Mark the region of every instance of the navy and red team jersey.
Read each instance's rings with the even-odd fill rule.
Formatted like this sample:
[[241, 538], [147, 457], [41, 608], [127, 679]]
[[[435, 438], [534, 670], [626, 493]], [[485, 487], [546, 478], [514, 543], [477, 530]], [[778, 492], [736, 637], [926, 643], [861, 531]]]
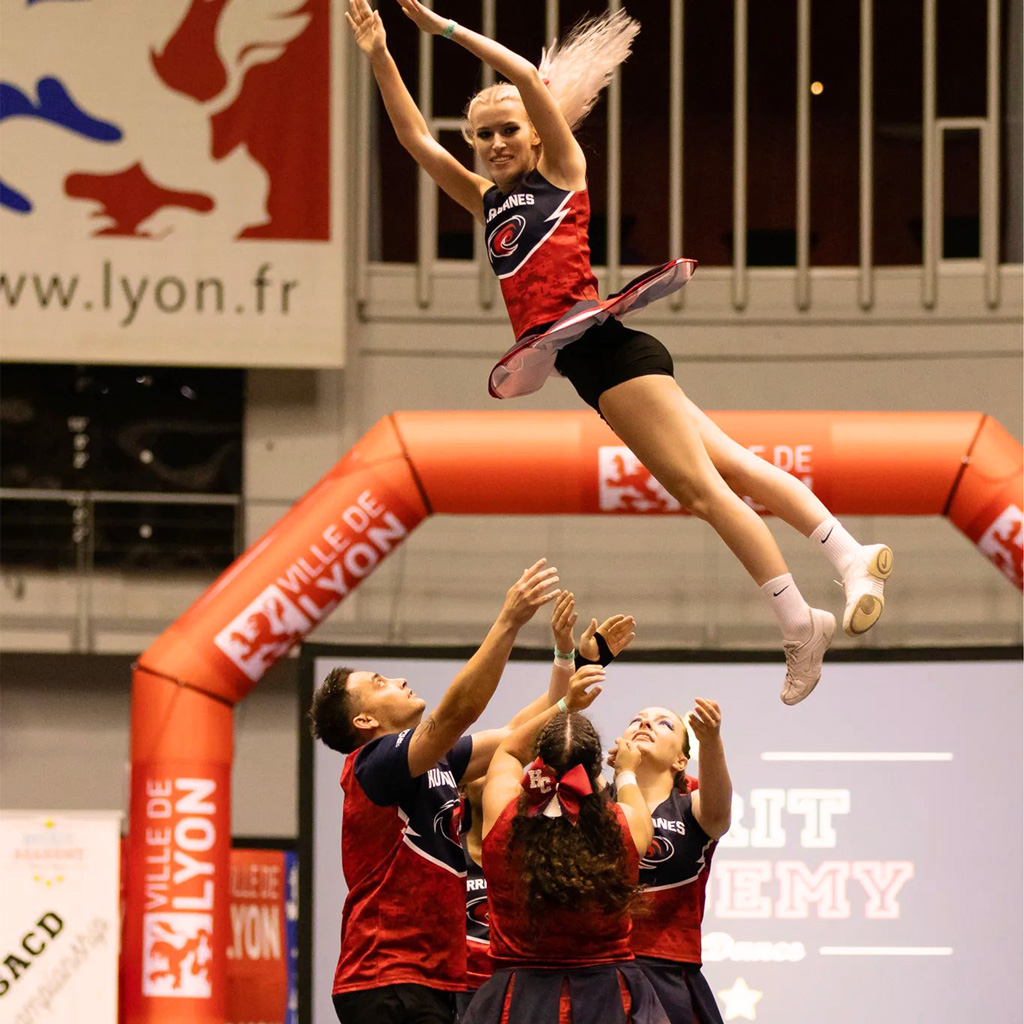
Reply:
[[510, 193], [504, 193], [494, 185], [483, 196], [487, 252], [492, 268], [497, 275], [515, 336], [518, 340], [533, 328], [552, 323], [582, 300], [599, 299], [596, 279], [591, 269], [588, 235], [590, 212], [588, 191], [566, 191], [551, 184], [535, 169]]
[[481, 866], [476, 863], [470, 855], [464, 839], [463, 844], [465, 855], [466, 873], [466, 933], [467, 955], [467, 983], [470, 990], [478, 988], [491, 977], [492, 969], [489, 953], [489, 920], [488, 883]]
[[465, 860], [460, 838], [461, 802], [457, 787], [472, 754], [472, 737], [465, 736], [425, 774], [411, 778], [407, 753], [413, 730], [374, 739], [346, 758], [340, 780], [345, 795], [342, 822], [342, 864], [348, 891], [343, 911], [341, 952], [332, 989], [335, 994], [403, 983], [419, 984], [446, 991], [464, 990], [466, 975], [466, 947], [464, 939]]
[[675, 790], [652, 813], [654, 832], [652, 842], [640, 863], [640, 883], [644, 888], [645, 912], [635, 916], [631, 947], [636, 955], [694, 964], [701, 964], [701, 924], [704, 912], [705, 894], [713, 852], [717, 843], [704, 832], [693, 814], [691, 794]]
[[[488, 880], [488, 899], [490, 915], [490, 953], [495, 969], [507, 967], [530, 967], [575, 968], [633, 960], [630, 944], [631, 919], [628, 911], [614, 916], [601, 908], [572, 905], [563, 909], [551, 908], [545, 915], [542, 928], [530, 923], [510, 847], [513, 820], [517, 811], [518, 800], [514, 799], [507, 806], [483, 841], [483, 868]], [[612, 808], [621, 831], [627, 876], [636, 882], [639, 858], [622, 809], [613, 804]]]

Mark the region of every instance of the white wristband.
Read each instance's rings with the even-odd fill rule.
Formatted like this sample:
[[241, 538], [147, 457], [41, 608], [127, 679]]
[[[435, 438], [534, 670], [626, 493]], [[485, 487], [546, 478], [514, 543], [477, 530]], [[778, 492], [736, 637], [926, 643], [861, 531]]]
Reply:
[[616, 775], [615, 780], [616, 787], [619, 789], [627, 785], [638, 785], [635, 773], [631, 771], [624, 771]]

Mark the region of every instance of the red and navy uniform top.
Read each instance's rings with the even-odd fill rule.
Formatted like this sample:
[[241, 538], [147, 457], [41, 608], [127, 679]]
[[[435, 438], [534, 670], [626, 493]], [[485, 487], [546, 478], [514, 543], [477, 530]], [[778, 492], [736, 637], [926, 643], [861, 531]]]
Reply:
[[535, 168], [509, 193], [504, 193], [495, 185], [483, 195], [486, 246], [491, 266], [498, 278], [515, 336], [518, 340], [534, 328], [550, 324], [567, 312], [579, 301], [599, 298], [596, 279], [591, 269], [588, 235], [590, 212], [588, 191], [566, 191], [551, 184]]
[[[517, 812], [518, 799], [510, 802], [483, 841], [483, 868], [488, 880], [488, 899], [490, 911], [490, 953], [495, 969], [510, 967], [545, 967], [570, 969], [633, 960], [630, 944], [631, 920], [627, 910], [616, 916], [599, 907], [576, 904], [562, 908], [553, 907], [545, 914], [542, 928], [529, 921], [520, 877], [510, 845], [513, 820]], [[622, 834], [623, 860], [628, 878], [636, 882], [639, 858], [623, 812], [617, 805], [611, 805]]]
[[717, 843], [704, 832], [693, 813], [691, 793], [675, 790], [652, 813], [654, 832], [651, 844], [640, 862], [640, 879], [646, 912], [635, 917], [631, 946], [636, 955], [686, 963], [701, 964], [701, 925], [704, 912], [706, 887], [713, 853]]
[[470, 989], [478, 988], [491, 977], [492, 969], [489, 953], [490, 932], [489, 923], [488, 883], [481, 866], [471, 857], [464, 836], [463, 845], [465, 853], [466, 875], [466, 934], [467, 956], [467, 984]]
[[409, 770], [408, 751], [413, 729], [374, 739], [346, 758], [340, 779], [344, 795], [342, 826], [342, 865], [348, 892], [343, 910], [341, 948], [333, 989], [335, 994], [409, 982], [449, 992], [466, 989], [466, 948], [464, 939], [465, 859], [460, 838], [461, 802], [457, 787], [472, 754], [472, 737], [465, 736], [427, 772], [413, 779]]

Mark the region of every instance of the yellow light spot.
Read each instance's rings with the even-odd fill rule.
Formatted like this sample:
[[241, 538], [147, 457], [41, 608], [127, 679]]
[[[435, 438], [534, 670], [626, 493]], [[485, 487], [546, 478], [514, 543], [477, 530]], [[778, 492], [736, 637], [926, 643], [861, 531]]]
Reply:
[[811, 82], [810, 89], [811, 93], [816, 96], [822, 94], [824, 90], [824, 86], [822, 82], [818, 81]]
[[53, 820], [48, 820], [44, 822], [44, 827], [49, 828], [53, 828], [55, 824]]
[[50, 887], [52, 884], [51, 880], [47, 879], [45, 884], [46, 884], [47, 887]]

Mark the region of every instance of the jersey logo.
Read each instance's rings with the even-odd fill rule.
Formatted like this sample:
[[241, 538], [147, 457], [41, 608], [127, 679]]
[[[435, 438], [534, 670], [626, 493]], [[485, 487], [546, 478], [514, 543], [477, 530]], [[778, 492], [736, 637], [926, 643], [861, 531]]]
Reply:
[[469, 923], [484, 929], [489, 928], [489, 906], [486, 894], [467, 900], [466, 908], [467, 918]]
[[514, 214], [497, 226], [490, 234], [487, 242], [490, 259], [509, 256], [515, 253], [518, 241], [526, 227], [526, 218], [521, 215]]
[[455, 798], [444, 803], [434, 816], [433, 823], [434, 832], [461, 849], [462, 798]]
[[650, 845], [640, 862], [640, 869], [650, 869], [671, 859], [675, 852], [673, 843], [666, 835], [654, 835]]

